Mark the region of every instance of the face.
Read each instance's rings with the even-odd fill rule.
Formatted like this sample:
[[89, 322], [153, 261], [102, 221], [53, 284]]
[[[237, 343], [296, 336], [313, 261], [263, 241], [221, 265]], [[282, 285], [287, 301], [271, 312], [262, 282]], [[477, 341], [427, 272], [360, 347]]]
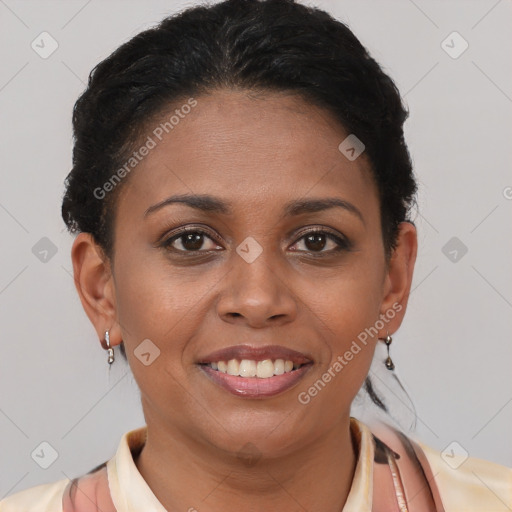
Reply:
[[[124, 340], [129, 363], [141, 391], [142, 404], [149, 429], [231, 453], [251, 442], [262, 452], [278, 456], [320, 438], [349, 417], [350, 405], [367, 375], [377, 339], [398, 329], [405, 309], [415, 255], [413, 226], [402, 225], [397, 253], [387, 266], [381, 232], [378, 194], [365, 153], [351, 162], [337, 147], [349, 134], [326, 112], [289, 95], [268, 94], [254, 98], [246, 92], [220, 91], [196, 98], [197, 105], [161, 140], [153, 134], [160, 120], [147, 133], [157, 143], [138, 164], [124, 185], [117, 204], [113, 266], [102, 278], [83, 277], [82, 301], [100, 336], [110, 327], [113, 345]], [[79, 271], [79, 246], [86, 243], [86, 235], [74, 245], [75, 272]], [[87, 245], [82, 261], [93, 261], [94, 245]], [[162, 114], [162, 120], [168, 119], [179, 105]], [[181, 201], [166, 201], [173, 196], [181, 196]]]

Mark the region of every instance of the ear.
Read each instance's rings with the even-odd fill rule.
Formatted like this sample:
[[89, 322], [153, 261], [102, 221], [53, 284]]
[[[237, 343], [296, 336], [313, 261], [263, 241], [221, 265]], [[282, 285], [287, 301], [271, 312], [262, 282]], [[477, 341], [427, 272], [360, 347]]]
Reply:
[[406, 310], [411, 287], [415, 262], [417, 254], [417, 234], [415, 226], [409, 222], [401, 222], [399, 226], [397, 245], [390, 259], [384, 282], [384, 291], [383, 300], [380, 310], [381, 318], [383, 314], [388, 319], [384, 328], [379, 331], [378, 338], [385, 338], [388, 332], [391, 334], [397, 331], [403, 320]]
[[121, 330], [117, 322], [114, 282], [110, 262], [99, 245], [97, 245], [91, 233], [79, 233], [74, 241], [71, 252], [74, 274], [74, 281], [83, 307], [88, 317], [95, 328], [102, 347], [106, 350], [105, 337], [105, 331], [109, 329], [109, 335], [111, 346], [118, 345], [122, 340]]

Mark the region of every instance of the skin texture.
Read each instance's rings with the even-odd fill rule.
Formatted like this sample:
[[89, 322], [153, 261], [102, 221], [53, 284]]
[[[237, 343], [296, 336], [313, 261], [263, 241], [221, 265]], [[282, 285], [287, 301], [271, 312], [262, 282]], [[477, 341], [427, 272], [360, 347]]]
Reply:
[[[398, 245], [388, 265], [385, 260], [377, 189], [364, 154], [350, 162], [337, 148], [348, 134], [329, 113], [291, 95], [271, 93], [256, 95], [243, 91], [221, 90], [196, 98], [199, 104], [143, 159], [123, 186], [116, 215], [113, 267], [87, 232], [78, 235], [71, 250], [76, 284], [84, 308], [101, 341], [107, 328], [114, 347], [124, 340], [129, 363], [141, 391], [142, 404], [148, 428], [148, 440], [135, 464], [159, 500], [169, 510], [227, 511], [306, 510], [340, 511], [348, 495], [357, 459], [349, 431], [350, 405], [367, 375], [378, 339], [395, 332], [402, 322], [410, 290], [417, 247], [415, 226], [402, 222]], [[196, 363], [211, 352], [239, 343], [260, 346], [276, 343], [303, 353], [315, 362], [307, 373], [294, 387], [274, 397], [257, 400], [234, 396], [210, 381]], [[306, 406], [296, 398], [322, 376], [365, 328], [372, 326], [395, 303], [403, 307]], [[232, 215], [203, 212], [181, 204], [167, 205], [144, 218], [144, 211], [173, 194], [210, 194], [233, 204]], [[337, 197], [349, 202], [361, 212], [362, 217], [338, 207], [281, 219], [284, 204], [295, 199]], [[178, 237], [170, 248], [156, 246], [187, 224], [207, 231], [198, 256]], [[351, 248], [335, 253], [336, 243], [327, 237], [315, 245], [303, 237], [315, 226], [349, 239]], [[133, 352], [144, 339], [149, 339], [162, 351], [150, 366], [142, 365]], [[264, 250], [251, 264], [238, 255], [236, 248], [248, 237], [254, 238]], [[237, 455], [247, 443], [256, 448], [257, 460], [250, 463]], [[168, 118], [178, 105], [173, 105], [161, 117]]]

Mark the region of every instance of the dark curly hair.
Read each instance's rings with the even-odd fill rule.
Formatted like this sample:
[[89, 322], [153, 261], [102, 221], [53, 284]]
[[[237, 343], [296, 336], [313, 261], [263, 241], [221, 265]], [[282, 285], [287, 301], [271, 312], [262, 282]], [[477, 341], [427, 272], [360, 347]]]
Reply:
[[[298, 95], [310, 104], [324, 108], [342, 124], [347, 132], [356, 135], [363, 143], [379, 193], [383, 243], [388, 261], [396, 245], [399, 223], [406, 220], [414, 200], [417, 187], [408, 150], [404, 141], [403, 124], [408, 115], [394, 82], [381, 68], [346, 25], [320, 9], [299, 4], [294, 0], [226, 0], [212, 5], [201, 4], [165, 18], [153, 28], [143, 31], [118, 48], [91, 71], [86, 89], [76, 102], [73, 112], [74, 149], [72, 169], [65, 181], [66, 188], [62, 204], [62, 216], [70, 233], [89, 232], [109, 259], [113, 261], [116, 200], [128, 177], [102, 199], [93, 192], [103, 186], [126, 161], [144, 136], [146, 127], [178, 100], [210, 93], [217, 89], [240, 89], [253, 92], [281, 92]], [[375, 393], [368, 376], [365, 389], [378, 406], [388, 410]]]

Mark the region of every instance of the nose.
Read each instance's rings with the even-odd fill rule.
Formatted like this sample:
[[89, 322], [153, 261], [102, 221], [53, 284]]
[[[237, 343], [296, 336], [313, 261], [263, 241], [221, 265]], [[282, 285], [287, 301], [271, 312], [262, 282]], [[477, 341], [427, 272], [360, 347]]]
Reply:
[[275, 265], [276, 263], [269, 251], [264, 251], [250, 264], [237, 254], [233, 255], [233, 263], [231, 269], [225, 277], [217, 306], [217, 313], [224, 322], [245, 324], [253, 328], [261, 328], [280, 325], [293, 321], [296, 317], [298, 308], [297, 298], [294, 296], [292, 283], [287, 282], [286, 273]]

